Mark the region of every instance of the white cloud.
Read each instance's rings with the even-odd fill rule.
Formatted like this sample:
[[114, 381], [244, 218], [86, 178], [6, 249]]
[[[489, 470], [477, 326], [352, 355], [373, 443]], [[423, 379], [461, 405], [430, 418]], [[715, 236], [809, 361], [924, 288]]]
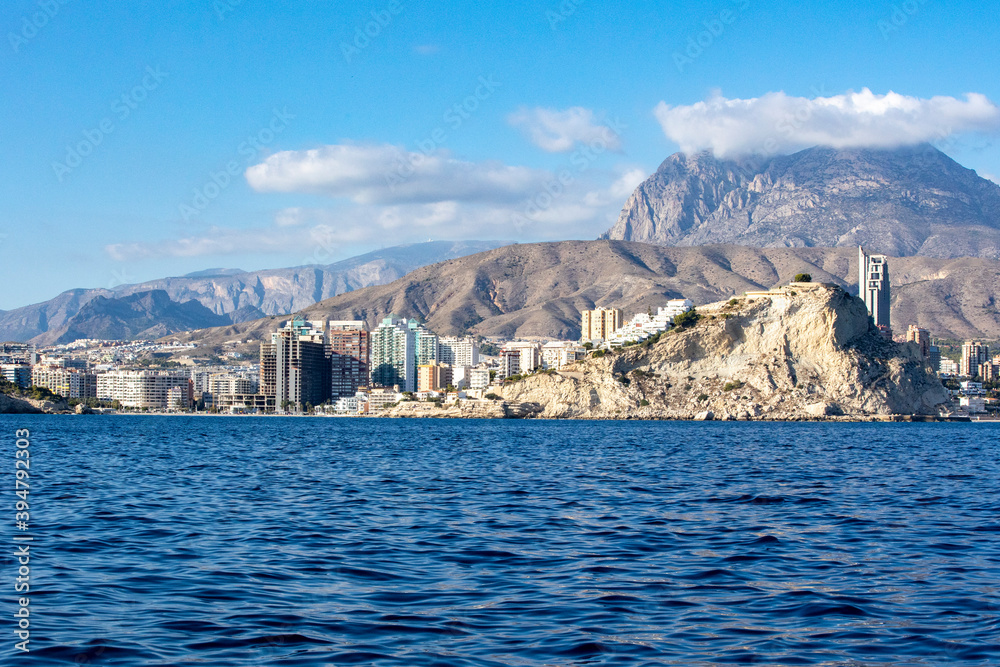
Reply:
[[276, 211], [271, 227], [247, 229], [215, 227], [198, 236], [107, 245], [104, 251], [116, 261], [133, 261], [153, 258], [266, 254], [302, 257], [296, 264], [329, 263], [344, 245], [400, 243], [423, 241], [430, 236], [441, 239], [518, 239], [529, 241], [574, 238], [591, 238], [605, 231], [618, 215], [626, 198], [647, 173], [634, 167], [620, 166], [613, 172], [594, 165], [603, 150], [590, 149], [585, 159], [568, 158], [564, 167], [550, 171], [485, 162], [461, 161], [439, 151], [426, 156], [393, 146], [333, 145], [315, 150], [281, 152], [246, 170], [246, 179], [258, 191], [317, 193], [354, 202], [334, 204], [327, 208], [290, 207]]
[[561, 183], [554, 174], [544, 172], [531, 190], [515, 201], [459, 201], [452, 199], [431, 202], [367, 203], [327, 208], [290, 207], [275, 212], [273, 227], [247, 229], [215, 227], [201, 235], [157, 241], [112, 244], [105, 247], [106, 254], [120, 262], [169, 257], [222, 256], [253, 254], [283, 255], [290, 264], [326, 264], [341, 254], [342, 247], [360, 244], [399, 244], [426, 240], [429, 236], [438, 239], [519, 239], [527, 241], [592, 238], [605, 231], [617, 217], [625, 200], [648, 172], [632, 167], [622, 167], [613, 173], [592, 168], [573, 174], [567, 183]]
[[281, 210], [275, 218], [275, 224], [280, 227], [297, 226], [302, 224], [303, 220], [303, 209], [296, 207], [292, 207]]
[[704, 101], [689, 105], [672, 106], [660, 101], [654, 112], [666, 136], [680, 146], [681, 151], [689, 153], [708, 150], [721, 157], [753, 153], [786, 153], [817, 145], [839, 148], [856, 147], [879, 147], [886, 148], [939, 140], [957, 133], [1000, 130], [1000, 108], [982, 94], [968, 93], [964, 100], [945, 96], [918, 98], [891, 92], [878, 96], [865, 87], [861, 92], [815, 98], [791, 97], [782, 92], [768, 93], [758, 98], [744, 99], [729, 99], [716, 94]]
[[569, 152], [578, 144], [590, 144], [596, 142], [603, 142], [607, 150], [617, 151], [621, 149], [621, 139], [618, 133], [608, 125], [597, 122], [593, 111], [582, 107], [573, 107], [562, 111], [548, 108], [522, 108], [508, 116], [508, 122], [515, 127], [519, 127], [536, 146], [548, 152]]
[[261, 163], [246, 169], [246, 180], [255, 190], [263, 192], [290, 192], [311, 193], [350, 199], [359, 204], [423, 203], [447, 201], [482, 202], [511, 202], [530, 194], [546, 177], [546, 172], [523, 167], [507, 166], [497, 162], [469, 162], [456, 159], [441, 150], [428, 154], [413, 152], [392, 145], [362, 145], [342, 144], [301, 151], [287, 151], [274, 154]]

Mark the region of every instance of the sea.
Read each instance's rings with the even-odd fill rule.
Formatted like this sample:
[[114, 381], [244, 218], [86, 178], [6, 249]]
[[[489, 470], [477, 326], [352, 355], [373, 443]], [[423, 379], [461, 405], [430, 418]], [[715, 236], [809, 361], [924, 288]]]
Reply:
[[[1000, 665], [1000, 449], [996, 424], [413, 420], [351, 418], [2, 415], [4, 556], [0, 573], [0, 663], [15, 665], [310, 665], [445, 666], [682, 665]], [[21, 529], [15, 524], [16, 429], [29, 429], [30, 518]], [[15, 593], [18, 547], [30, 546], [30, 592]], [[30, 609], [28, 654], [16, 647], [21, 597]]]

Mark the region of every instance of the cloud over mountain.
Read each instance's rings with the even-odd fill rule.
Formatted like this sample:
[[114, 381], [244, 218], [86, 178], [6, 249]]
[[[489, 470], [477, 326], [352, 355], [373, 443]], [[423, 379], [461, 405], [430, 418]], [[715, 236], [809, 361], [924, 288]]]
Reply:
[[815, 98], [793, 97], [781, 92], [768, 93], [758, 98], [730, 99], [717, 94], [696, 104], [671, 106], [661, 101], [653, 111], [667, 137], [678, 144], [682, 152], [688, 153], [709, 150], [720, 158], [748, 154], [789, 153], [816, 145], [837, 148], [863, 147], [888, 148], [939, 140], [962, 132], [988, 132], [1000, 129], [1000, 108], [981, 93], [968, 93], [964, 100], [946, 96], [919, 98], [890, 92], [880, 96], [865, 88], [858, 92]]

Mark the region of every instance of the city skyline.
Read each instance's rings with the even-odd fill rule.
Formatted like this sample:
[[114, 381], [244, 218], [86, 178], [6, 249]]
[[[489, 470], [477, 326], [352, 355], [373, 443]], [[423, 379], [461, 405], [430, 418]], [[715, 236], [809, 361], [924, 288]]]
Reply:
[[[5, 220], [0, 226], [9, 289], [2, 310], [44, 300], [66, 289], [136, 282], [220, 266], [249, 270], [330, 262], [393, 242], [467, 238], [508, 238], [523, 241], [594, 237], [606, 229], [635, 185], [677, 149], [747, 150], [710, 129], [723, 120], [761, 131], [760, 150], [786, 153], [811, 136], [831, 141], [820, 122], [780, 116], [793, 110], [811, 114], [822, 105], [848, 109], [832, 121], [853, 123], [875, 106], [898, 108], [907, 118], [882, 136], [932, 141], [963, 164], [996, 179], [1000, 157], [988, 138], [996, 122], [997, 84], [976, 74], [998, 64], [990, 40], [997, 18], [970, 5], [805, 3], [789, 9], [772, 3], [705, 2], [667, 9], [645, 2], [627, 14], [600, 3], [573, 2], [467, 7], [420, 12], [403, 2], [276, 7], [231, 0], [135, 9], [107, 4], [87, 8], [55, 0], [9, 3], [1, 15], [7, 39], [2, 80], [12, 97], [3, 113]], [[53, 261], [43, 276], [33, 271], [31, 254], [43, 249]], [[553, 195], [554, 176], [569, 169], [573, 182]], [[875, 141], [859, 131], [847, 135], [862, 143]]]

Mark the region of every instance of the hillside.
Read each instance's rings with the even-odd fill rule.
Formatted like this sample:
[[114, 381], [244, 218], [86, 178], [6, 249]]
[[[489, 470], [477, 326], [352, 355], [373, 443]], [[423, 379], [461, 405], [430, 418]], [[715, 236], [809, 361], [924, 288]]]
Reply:
[[[423, 268], [389, 284], [359, 290], [321, 302], [301, 311], [306, 316], [367, 320], [373, 326], [388, 313], [418, 318], [439, 334], [471, 333], [499, 337], [552, 337], [573, 339], [579, 336], [580, 311], [600, 306], [621, 307], [628, 316], [663, 304], [664, 300], [684, 296], [701, 305], [786, 282], [799, 272], [809, 272], [815, 280], [847, 286], [856, 284], [857, 248], [752, 248], [735, 246], [667, 247], [618, 241], [567, 241], [509, 246]], [[935, 336], [1000, 338], [1000, 317], [993, 298], [1000, 290], [1000, 263], [990, 259], [892, 258], [890, 274], [893, 281], [893, 317], [897, 330], [912, 322], [930, 329]], [[261, 337], [281, 323], [281, 317], [267, 319], [170, 337], [217, 344], [236, 337]]]
[[35, 338], [33, 342], [42, 345], [66, 343], [82, 338], [127, 340], [132, 339], [154, 339], [174, 332], [223, 324], [227, 318], [217, 315], [196, 301], [175, 302], [162, 290], [152, 290], [116, 298], [97, 296], [86, 303], [61, 328], [51, 330]]
[[781, 296], [716, 303], [702, 309], [702, 319], [692, 327], [672, 330], [652, 344], [625, 348], [600, 358], [590, 358], [554, 374], [537, 374], [497, 390], [510, 403], [541, 406], [538, 416], [552, 418], [649, 418], [786, 419], [836, 417], [859, 418], [891, 414], [938, 414], [948, 400], [948, 394], [913, 344], [897, 344], [881, 338], [871, 324], [863, 303], [840, 288], [811, 284], [795, 284]]
[[720, 160], [708, 153], [671, 155], [628, 199], [615, 225], [602, 238], [681, 246], [725, 243], [761, 247], [831, 247], [860, 245], [892, 256], [969, 257], [1000, 258], [1000, 186], [968, 170], [929, 144], [888, 150], [812, 148], [790, 155]]
[[0, 313], [0, 340], [25, 341], [50, 341], [63, 334], [42, 335], [50, 332], [63, 330], [86, 303], [99, 296], [112, 299], [153, 290], [162, 290], [175, 302], [196, 301], [228, 323], [250, 321], [266, 316], [291, 312], [308, 306], [318, 301], [359, 288], [391, 282], [419, 267], [501, 246], [503, 241], [437, 241], [390, 247], [324, 266], [308, 266], [247, 272], [234, 269], [209, 269], [180, 277], [166, 278], [135, 284], [121, 285], [111, 289], [75, 289], [66, 291], [50, 300]]

